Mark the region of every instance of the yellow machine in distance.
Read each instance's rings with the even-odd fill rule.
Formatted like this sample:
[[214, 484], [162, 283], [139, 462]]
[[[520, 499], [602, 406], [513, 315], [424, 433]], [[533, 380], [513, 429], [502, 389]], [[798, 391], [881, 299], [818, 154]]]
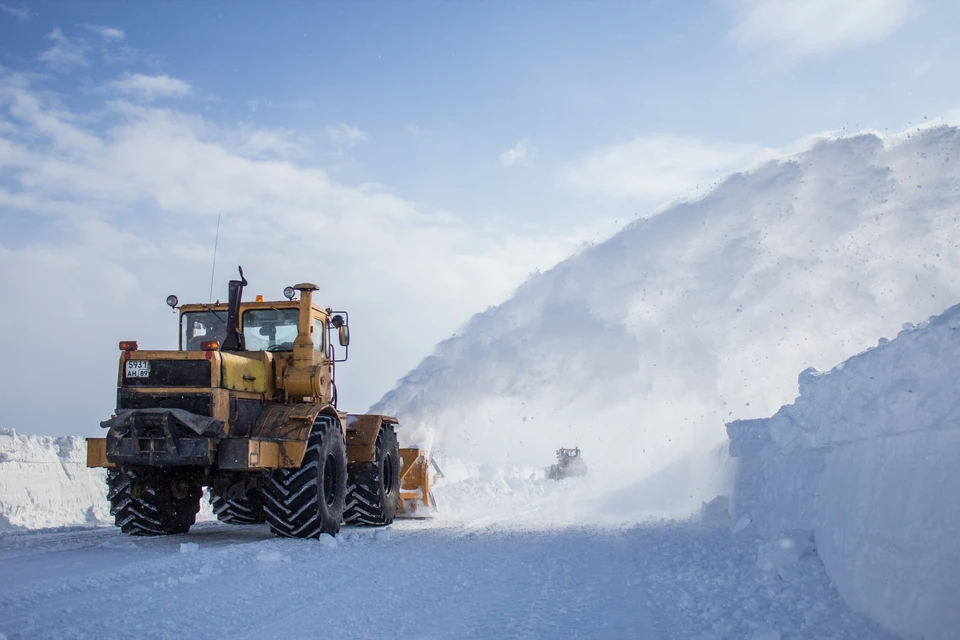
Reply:
[[[160, 535], [186, 532], [196, 519], [203, 487], [208, 487], [214, 512], [221, 521], [238, 524], [268, 523], [275, 535], [306, 538], [336, 533], [342, 524], [387, 525], [397, 516], [426, 516], [432, 505], [429, 456], [419, 449], [400, 449], [397, 437], [398, 421], [391, 416], [346, 414], [337, 408], [336, 364], [347, 359], [350, 340], [348, 314], [313, 304], [314, 284], [305, 283], [284, 289], [285, 301], [242, 302], [242, 289], [247, 283], [240, 269], [240, 280], [230, 280], [228, 303], [179, 305], [174, 295], [166, 302], [180, 313], [180, 348], [176, 351], [140, 350], [136, 341], [121, 342], [116, 414], [100, 424], [109, 430], [106, 437], [87, 439], [87, 465], [108, 468], [108, 497], [117, 526], [131, 535]], [[339, 358], [333, 337], [343, 352]]]

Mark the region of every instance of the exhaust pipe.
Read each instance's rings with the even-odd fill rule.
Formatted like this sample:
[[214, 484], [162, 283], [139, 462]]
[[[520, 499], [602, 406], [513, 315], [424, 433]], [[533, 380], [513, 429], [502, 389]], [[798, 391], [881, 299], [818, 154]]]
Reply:
[[239, 267], [240, 280], [230, 280], [228, 292], [227, 333], [221, 348], [222, 351], [245, 351], [244, 337], [240, 327], [240, 308], [243, 289], [248, 283], [243, 274], [242, 267]]
[[293, 344], [293, 366], [298, 367], [308, 367], [314, 365], [314, 345], [311, 333], [312, 327], [311, 319], [312, 299], [312, 292], [320, 289], [317, 285], [309, 283], [299, 283], [292, 288], [300, 292], [300, 304], [298, 322], [298, 334]]
[[287, 399], [297, 399], [301, 401], [311, 398], [317, 398], [321, 402], [328, 403], [332, 402], [330, 367], [328, 365], [314, 363], [316, 351], [313, 343], [311, 315], [312, 303], [312, 293], [319, 289], [316, 285], [309, 283], [301, 283], [292, 287], [300, 292], [300, 302], [297, 337], [294, 341], [291, 366], [285, 369], [283, 377], [283, 386]]

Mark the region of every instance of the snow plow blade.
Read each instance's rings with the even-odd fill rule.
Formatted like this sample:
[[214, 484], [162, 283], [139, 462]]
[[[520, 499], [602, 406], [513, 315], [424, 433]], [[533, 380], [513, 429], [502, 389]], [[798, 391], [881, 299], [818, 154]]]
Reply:
[[401, 448], [400, 452], [402, 463], [398, 518], [428, 518], [434, 516], [435, 504], [431, 490], [430, 475], [430, 462], [425, 450], [414, 448]]

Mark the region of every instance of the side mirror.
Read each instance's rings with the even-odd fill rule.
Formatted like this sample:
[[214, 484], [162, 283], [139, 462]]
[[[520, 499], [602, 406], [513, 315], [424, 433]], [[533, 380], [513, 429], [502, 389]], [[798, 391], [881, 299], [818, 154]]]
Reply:
[[339, 344], [344, 347], [348, 346], [350, 341], [349, 328], [347, 325], [341, 325], [338, 330], [339, 336]]

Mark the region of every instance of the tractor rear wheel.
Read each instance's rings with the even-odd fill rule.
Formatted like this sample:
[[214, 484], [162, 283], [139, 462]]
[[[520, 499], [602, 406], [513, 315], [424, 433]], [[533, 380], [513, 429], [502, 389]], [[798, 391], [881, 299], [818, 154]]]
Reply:
[[233, 497], [229, 497], [229, 492], [222, 495], [214, 487], [210, 487], [209, 499], [214, 513], [219, 521], [230, 524], [242, 525], [251, 524], [260, 524], [266, 522], [266, 516], [264, 510], [264, 500], [262, 491], [256, 488], [250, 488], [243, 494]]
[[199, 508], [202, 489], [199, 477], [193, 473], [185, 473], [179, 470], [129, 467], [120, 467], [108, 470], [108, 496], [111, 506], [110, 512], [115, 518], [115, 523], [125, 535], [154, 536], [186, 533], [194, 523]]
[[384, 424], [381, 428], [376, 441], [374, 462], [364, 463], [353, 463], [348, 466], [348, 489], [344, 519], [345, 524], [375, 526], [389, 525], [393, 522], [398, 508], [400, 485], [401, 459], [397, 437], [392, 425]]
[[315, 420], [301, 466], [295, 469], [276, 469], [267, 476], [264, 487], [264, 507], [267, 521], [273, 533], [283, 537], [316, 538], [325, 533], [332, 535], [338, 533], [343, 517], [347, 480], [346, 450], [343, 434], [337, 421], [330, 416], [320, 415]]

